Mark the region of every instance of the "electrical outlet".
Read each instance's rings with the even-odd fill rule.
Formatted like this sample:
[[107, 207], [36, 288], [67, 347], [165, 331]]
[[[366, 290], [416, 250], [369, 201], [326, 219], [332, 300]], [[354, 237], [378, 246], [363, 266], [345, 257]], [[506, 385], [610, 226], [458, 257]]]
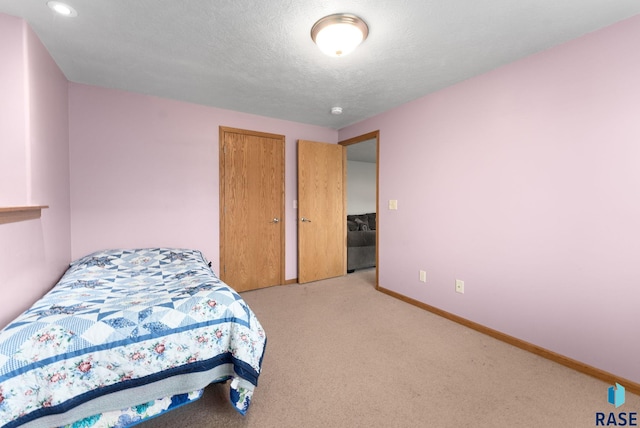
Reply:
[[458, 293], [464, 294], [464, 281], [456, 279], [455, 286], [455, 291]]
[[397, 210], [398, 208], [398, 201], [396, 200], [389, 200], [389, 210]]
[[419, 277], [420, 281], [426, 283], [426, 271], [422, 270], [420, 270], [419, 273]]

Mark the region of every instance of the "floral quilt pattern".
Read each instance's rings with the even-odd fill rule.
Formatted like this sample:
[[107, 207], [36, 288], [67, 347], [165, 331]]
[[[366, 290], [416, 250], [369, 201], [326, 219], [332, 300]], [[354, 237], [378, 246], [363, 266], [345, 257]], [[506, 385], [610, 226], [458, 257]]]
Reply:
[[[231, 402], [242, 415], [247, 411], [259, 375], [266, 342], [266, 335], [255, 315], [239, 295], [216, 277], [199, 251], [163, 248], [133, 250], [111, 250], [94, 253], [75, 261], [55, 287], [33, 306], [0, 332], [0, 427], [9, 428], [68, 411], [103, 395], [134, 388], [139, 399], [140, 387], [165, 379], [202, 373], [215, 373], [215, 378], [199, 380], [201, 388], [223, 375], [231, 380]], [[93, 418], [78, 426], [85, 426], [98, 416], [89, 414], [82, 417]], [[190, 391], [178, 390], [174, 394], [185, 394]], [[144, 405], [133, 400], [132, 405]], [[64, 423], [74, 423], [77, 418]]]

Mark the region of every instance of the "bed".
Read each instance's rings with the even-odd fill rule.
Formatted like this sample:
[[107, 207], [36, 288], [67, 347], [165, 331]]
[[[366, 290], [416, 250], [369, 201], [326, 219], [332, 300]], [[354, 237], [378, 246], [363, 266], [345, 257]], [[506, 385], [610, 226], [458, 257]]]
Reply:
[[150, 248], [131, 250], [117, 249], [97, 252], [74, 261], [58, 283], [42, 298], [0, 332], [0, 427], [89, 427], [94, 426], [127, 427], [198, 399], [206, 386], [212, 383], [229, 381], [230, 403], [243, 416], [247, 411], [260, 373], [267, 338], [254, 313], [235, 291], [216, 277], [200, 251], [186, 249]]

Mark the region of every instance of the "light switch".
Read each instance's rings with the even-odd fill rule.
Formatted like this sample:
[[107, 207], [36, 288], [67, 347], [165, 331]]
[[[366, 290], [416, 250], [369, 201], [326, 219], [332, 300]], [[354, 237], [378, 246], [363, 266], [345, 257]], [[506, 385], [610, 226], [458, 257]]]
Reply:
[[397, 200], [389, 200], [389, 209], [392, 210], [397, 210]]

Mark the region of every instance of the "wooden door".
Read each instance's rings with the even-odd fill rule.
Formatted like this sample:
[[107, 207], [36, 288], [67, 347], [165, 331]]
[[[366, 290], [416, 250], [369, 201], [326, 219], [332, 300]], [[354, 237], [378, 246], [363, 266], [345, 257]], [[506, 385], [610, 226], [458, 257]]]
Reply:
[[221, 127], [220, 132], [220, 235], [221, 279], [237, 291], [245, 291], [284, 283], [284, 150], [285, 136]]
[[341, 145], [298, 140], [298, 262], [298, 282], [304, 283], [346, 274], [346, 221], [345, 198], [345, 149]]

